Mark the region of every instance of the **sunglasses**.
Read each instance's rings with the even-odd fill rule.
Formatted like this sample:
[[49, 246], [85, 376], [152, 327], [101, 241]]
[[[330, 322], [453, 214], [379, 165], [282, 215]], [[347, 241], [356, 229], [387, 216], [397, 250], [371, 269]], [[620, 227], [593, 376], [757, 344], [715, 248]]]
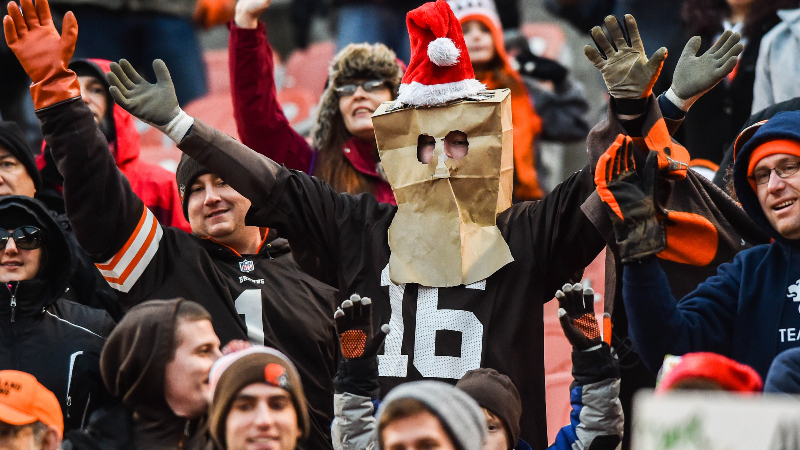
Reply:
[[21, 249], [28, 250], [33, 250], [41, 247], [43, 238], [41, 231], [39, 228], [32, 226], [24, 226], [16, 229], [12, 232], [8, 230], [0, 228], [0, 250], [5, 249], [10, 237], [13, 238], [16, 246]]
[[365, 92], [374, 92], [379, 90], [385, 86], [385, 81], [381, 80], [371, 80], [360, 83], [356, 83], [343, 85], [336, 88], [333, 90], [341, 97], [346, 97], [354, 95], [359, 86], [362, 87]]

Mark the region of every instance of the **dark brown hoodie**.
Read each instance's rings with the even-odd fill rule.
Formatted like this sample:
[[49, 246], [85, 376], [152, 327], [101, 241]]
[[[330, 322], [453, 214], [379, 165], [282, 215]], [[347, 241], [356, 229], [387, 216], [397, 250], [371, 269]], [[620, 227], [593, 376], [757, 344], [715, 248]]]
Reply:
[[101, 355], [100, 366], [103, 381], [111, 394], [121, 399], [124, 405], [133, 411], [133, 439], [136, 449], [161, 450], [175, 449], [188, 450], [213, 448], [205, 426], [205, 418], [192, 421], [176, 416], [166, 401], [164, 383], [167, 363], [172, 356], [177, 313], [180, 304], [186, 300], [179, 298], [170, 300], [155, 300], [141, 303], [128, 312], [109, 337]]

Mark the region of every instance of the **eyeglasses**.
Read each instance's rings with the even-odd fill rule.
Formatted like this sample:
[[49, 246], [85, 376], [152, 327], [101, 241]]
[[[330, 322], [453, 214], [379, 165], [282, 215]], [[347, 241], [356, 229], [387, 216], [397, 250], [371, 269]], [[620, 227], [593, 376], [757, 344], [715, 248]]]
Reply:
[[360, 83], [355, 83], [343, 85], [336, 88], [333, 90], [341, 97], [346, 97], [354, 95], [360, 85], [365, 92], [373, 92], [377, 91], [385, 86], [385, 81], [381, 80], [371, 80]]
[[28, 250], [33, 250], [42, 246], [42, 234], [39, 228], [32, 226], [24, 226], [16, 229], [12, 232], [8, 230], [0, 228], [0, 250], [5, 249], [10, 237], [13, 238], [16, 246], [21, 249]]
[[800, 161], [785, 161], [778, 164], [775, 168], [758, 170], [748, 178], [754, 181], [758, 185], [763, 185], [769, 182], [772, 170], [774, 171], [778, 177], [784, 179], [796, 174], [800, 168]]

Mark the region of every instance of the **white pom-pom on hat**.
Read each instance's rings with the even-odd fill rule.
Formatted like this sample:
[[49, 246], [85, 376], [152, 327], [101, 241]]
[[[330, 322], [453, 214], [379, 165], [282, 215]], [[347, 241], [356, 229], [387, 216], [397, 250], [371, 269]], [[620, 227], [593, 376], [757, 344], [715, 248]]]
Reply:
[[431, 61], [438, 66], [452, 66], [457, 64], [460, 55], [460, 51], [452, 40], [445, 37], [441, 37], [431, 41], [427, 49], [427, 54]]

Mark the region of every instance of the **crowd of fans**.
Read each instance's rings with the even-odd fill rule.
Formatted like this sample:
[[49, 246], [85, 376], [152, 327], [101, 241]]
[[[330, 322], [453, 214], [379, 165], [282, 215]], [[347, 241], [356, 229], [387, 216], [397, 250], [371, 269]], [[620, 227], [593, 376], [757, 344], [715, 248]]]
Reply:
[[[797, 0], [690, 0], [663, 2], [648, 12], [641, 1], [547, 0], [547, 7], [589, 33], [585, 52], [609, 91], [607, 117], [590, 124], [588, 98], [563, 65], [534, 54], [524, 42], [505, 40], [512, 1], [340, 1], [338, 44], [310, 137], [293, 129], [277, 97], [274, 54], [262, 18], [272, 0], [70, 2], [22, 0], [9, 3], [3, 31], [10, 54], [31, 80], [29, 97], [43, 141], [31, 149], [28, 120], [17, 114], [0, 127], [0, 449], [320, 450], [496, 450], [629, 448], [632, 396], [638, 389], [728, 391], [730, 396], [763, 392], [800, 395], [800, 265], [800, 101], [790, 71], [797, 66]], [[206, 90], [192, 22], [207, 26], [228, 23], [231, 96], [240, 142], [189, 115], [180, 107]], [[572, 348], [571, 421], [554, 436], [546, 436], [543, 304], [556, 298], [559, 323]], [[537, 150], [541, 140], [572, 142], [585, 139], [589, 164], [547, 193], [538, 180]], [[183, 152], [176, 174], [141, 158], [136, 119], [156, 127]], [[605, 250], [604, 314], [598, 322], [594, 290], [580, 282], [583, 270]], [[142, 63], [152, 61], [152, 74], [140, 75]]]

